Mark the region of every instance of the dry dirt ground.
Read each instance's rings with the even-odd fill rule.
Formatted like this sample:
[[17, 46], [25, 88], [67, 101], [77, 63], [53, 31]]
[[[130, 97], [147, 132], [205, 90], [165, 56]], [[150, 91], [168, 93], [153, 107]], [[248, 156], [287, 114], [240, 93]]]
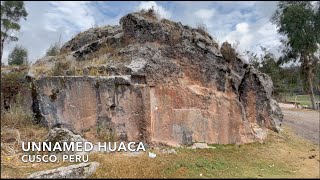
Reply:
[[292, 128], [294, 132], [295, 133], [299, 136], [305, 139], [310, 141], [315, 144], [319, 144], [320, 138], [320, 111], [301, 109], [294, 108], [294, 106], [290, 104], [286, 104], [280, 103], [280, 106], [283, 112], [284, 116], [283, 125]]

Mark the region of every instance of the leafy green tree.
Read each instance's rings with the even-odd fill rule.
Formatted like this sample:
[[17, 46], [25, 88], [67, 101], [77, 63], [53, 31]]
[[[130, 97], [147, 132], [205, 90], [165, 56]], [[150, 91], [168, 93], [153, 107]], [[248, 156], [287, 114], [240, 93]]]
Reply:
[[22, 1], [1, 1], [1, 44], [0, 55], [0, 59], [2, 62], [2, 57], [4, 45], [5, 42], [13, 41], [17, 41], [18, 39], [13, 33], [20, 30], [19, 20], [24, 17], [25, 21], [28, 14], [24, 6], [24, 2]]
[[28, 53], [27, 49], [26, 49], [21, 46], [15, 46], [15, 47], [9, 55], [8, 58], [8, 64], [11, 65], [17, 65], [28, 64]]
[[282, 69], [280, 66], [279, 62], [275, 56], [275, 55], [268, 51], [266, 48], [262, 47], [261, 48], [264, 54], [260, 55], [261, 63], [259, 70], [267, 74], [272, 78], [274, 86], [274, 93], [277, 97], [278, 96], [284, 91], [284, 87], [282, 82], [283, 80], [283, 76]]
[[255, 68], [264, 73], [270, 76], [273, 82], [274, 87], [274, 91], [273, 91], [275, 96], [280, 97], [280, 93], [282, 93], [283, 92], [285, 88], [283, 84], [283, 70], [280, 66], [279, 62], [275, 55], [270, 52], [264, 47], [260, 46], [262, 47], [260, 47], [263, 53], [259, 56], [255, 53], [248, 51], [246, 51], [247, 55], [249, 58], [249, 63], [255, 67]]
[[301, 64], [301, 72], [305, 80], [304, 81], [307, 85], [311, 100], [313, 108], [314, 110], [316, 108], [315, 103], [314, 88], [313, 88], [315, 65], [319, 62], [319, 58], [315, 54], [319, 48], [320, 41], [319, 14], [319, 7], [313, 6], [310, 1], [279, 1], [277, 10], [274, 13], [271, 19], [271, 22], [277, 25], [279, 33], [287, 37], [281, 41], [284, 45], [283, 54], [284, 54], [280, 60], [281, 63], [285, 63], [299, 60]]

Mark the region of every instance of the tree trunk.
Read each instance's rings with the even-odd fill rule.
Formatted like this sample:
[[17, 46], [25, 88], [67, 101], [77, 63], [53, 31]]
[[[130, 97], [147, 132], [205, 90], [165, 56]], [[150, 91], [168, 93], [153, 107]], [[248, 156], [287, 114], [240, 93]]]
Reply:
[[3, 63], [2, 61], [2, 57], [3, 53], [4, 44], [8, 36], [7, 37], [8, 30], [7, 28], [3, 34], [2, 33], [1, 31], [1, 38], [0, 47], [1, 45], [0, 54], [0, 62]]
[[312, 65], [308, 56], [303, 52], [301, 54], [302, 69], [305, 77], [306, 82], [304, 83], [307, 83], [309, 91], [308, 89], [308, 91], [310, 96], [310, 100], [312, 105], [312, 109], [316, 109], [315, 96], [314, 97], [313, 84], [312, 80], [313, 78]]
[[2, 39], [1, 42], [0, 43], [1, 43], [0, 56], [0, 61], [2, 64], [2, 59], [3, 49], [3, 45], [4, 43]]
[[312, 109], [317, 109], [315, 101], [315, 98], [313, 88], [312, 75], [311, 68], [309, 68], [308, 77], [307, 77], [308, 79], [309, 93], [312, 105]]

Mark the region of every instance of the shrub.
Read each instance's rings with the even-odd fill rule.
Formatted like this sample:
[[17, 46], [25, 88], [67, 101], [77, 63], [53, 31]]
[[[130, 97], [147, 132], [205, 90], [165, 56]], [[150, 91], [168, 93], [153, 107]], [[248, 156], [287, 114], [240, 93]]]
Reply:
[[60, 47], [59, 43], [54, 43], [54, 44], [50, 46], [46, 53], [46, 56], [55, 56], [59, 55], [60, 51]]
[[207, 33], [208, 30], [206, 25], [202, 23], [198, 23], [200, 24], [197, 24], [197, 31], [201, 34], [205, 36], [206, 36], [210, 35]]
[[15, 46], [13, 50], [10, 53], [8, 57], [8, 64], [11, 65], [17, 65], [28, 64], [28, 53], [27, 49], [23, 48], [25, 47], [19, 46]]
[[224, 42], [221, 47], [220, 52], [221, 50], [221, 53], [226, 60], [226, 61], [230, 63], [230, 62], [234, 62], [238, 54], [237, 53], [233, 47], [228, 42]]
[[66, 70], [68, 70], [69, 69], [71, 64], [70, 63], [69, 61], [65, 62], [61, 61], [60, 61], [56, 62], [56, 63], [52, 70], [52, 74], [53, 76], [57, 76], [64, 75]]
[[154, 20], [156, 20], [160, 19], [160, 15], [159, 12], [155, 11], [154, 8], [154, 7], [148, 9], [147, 10], [143, 9], [142, 8], [141, 12], [146, 18], [150, 18]]
[[1, 118], [1, 125], [4, 126], [11, 128], [19, 128], [26, 127], [34, 123], [32, 123], [33, 116], [25, 111], [23, 107], [23, 98], [20, 93], [18, 93], [15, 98], [16, 98], [15, 102], [11, 103], [10, 108], [7, 110], [2, 109]]
[[1, 93], [2, 97], [1, 102], [1, 109], [9, 109], [12, 103], [13, 103], [17, 100], [15, 98], [17, 94], [22, 93], [20, 92], [24, 90], [22, 89], [28, 88], [28, 84], [29, 85], [24, 78], [25, 72], [14, 71], [6, 74], [3, 74], [1, 80]]

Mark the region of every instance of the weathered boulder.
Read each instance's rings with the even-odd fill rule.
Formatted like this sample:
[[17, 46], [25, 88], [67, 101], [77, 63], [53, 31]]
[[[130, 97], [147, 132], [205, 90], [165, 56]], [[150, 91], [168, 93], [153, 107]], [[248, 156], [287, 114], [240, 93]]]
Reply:
[[173, 154], [177, 154], [176, 150], [174, 149], [163, 149], [160, 151], [164, 154], [169, 154], [167, 155]]
[[[238, 57], [234, 50], [228, 43], [224, 43], [220, 49], [212, 37], [202, 30], [197, 29], [164, 19], [160, 20], [148, 12], [138, 12], [129, 14], [120, 19], [120, 26], [113, 26], [91, 29], [80, 34], [65, 44], [62, 49], [65, 54], [56, 57], [57, 61], [68, 62], [75, 70], [69, 68], [60, 70], [64, 76], [50, 76], [50, 68], [45, 76], [34, 76], [33, 82], [36, 88], [37, 96], [35, 100], [39, 102], [39, 108], [45, 124], [51, 128], [61, 124], [73, 131], [80, 133], [93, 129], [98, 134], [102, 132], [118, 140], [163, 143], [171, 145], [190, 145], [194, 142], [205, 142], [211, 144], [247, 143], [265, 138], [266, 129], [279, 130], [283, 116], [276, 101], [272, 99], [272, 92], [273, 86], [270, 77], [258, 71]], [[39, 68], [44, 60], [40, 60], [30, 70]], [[92, 65], [81, 66], [85, 63]]]
[[[56, 128], [58, 127], [50, 129], [47, 139], [44, 141], [49, 142], [53, 143], [51, 144], [60, 143], [61, 147], [62, 145], [62, 143], [66, 143], [70, 144], [72, 142], [88, 142], [87, 140], [81, 137], [81, 135], [77, 134], [75, 134], [69, 130], [64, 128]], [[78, 148], [82, 151], [71, 151], [55, 152], [51, 152], [49, 153], [54, 153], [71, 154], [84, 154], [89, 153], [85, 151], [84, 148]]]
[[82, 163], [74, 165], [72, 165], [64, 167], [60, 167], [55, 169], [37, 172], [36, 172], [32, 174], [27, 178], [32, 179], [74, 179], [87, 178], [93, 175], [99, 166], [99, 163], [97, 162], [92, 162], [88, 163]]
[[58, 127], [50, 129], [48, 136], [46, 140], [48, 142], [81, 142], [85, 142], [88, 140], [86, 140], [79, 135], [74, 134], [74, 133], [67, 129], [63, 128], [56, 128]]
[[210, 147], [206, 144], [208, 143], [194, 143], [191, 148], [194, 149], [205, 149]]

